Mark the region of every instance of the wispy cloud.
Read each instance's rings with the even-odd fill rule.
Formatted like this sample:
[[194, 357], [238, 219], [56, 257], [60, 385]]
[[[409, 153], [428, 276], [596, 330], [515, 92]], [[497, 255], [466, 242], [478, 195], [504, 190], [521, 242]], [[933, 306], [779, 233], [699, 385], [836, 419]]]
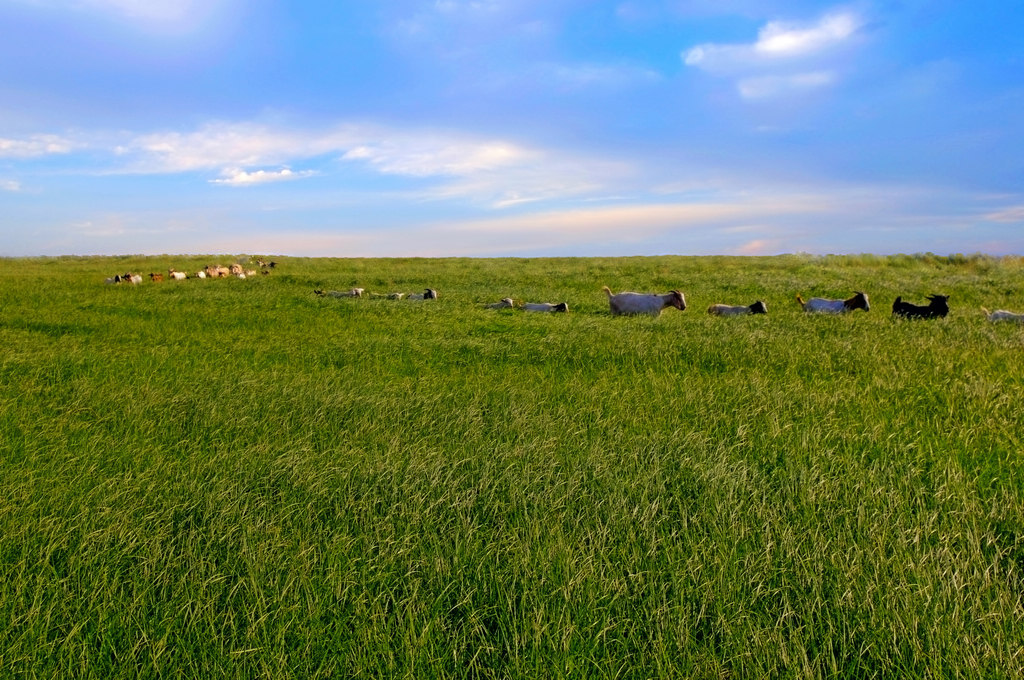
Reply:
[[684, 63], [711, 71], [730, 71], [792, 58], [809, 57], [845, 43], [863, 26], [863, 21], [850, 11], [823, 16], [817, 23], [806, 25], [777, 21], [769, 22], [759, 32], [757, 41], [750, 44], [725, 44], [705, 43], [686, 50], [683, 55]]
[[989, 221], [1001, 223], [1024, 223], [1024, 205], [1017, 205], [1008, 207], [1004, 209], [985, 215], [985, 219]]
[[[216, 170], [220, 174], [211, 183], [236, 186], [310, 176], [310, 171], [290, 169], [314, 158], [334, 158], [348, 164], [359, 164], [378, 175], [407, 177], [428, 181], [419, 190], [422, 199], [435, 200], [465, 199], [498, 208], [601, 191], [630, 173], [627, 164], [585, 157], [555, 149], [534, 148], [514, 141], [476, 136], [456, 131], [390, 128], [371, 125], [341, 125], [322, 130], [305, 129], [300, 131], [248, 123], [217, 123], [186, 133], [158, 133], [137, 136], [118, 148], [123, 164], [119, 172], [159, 174]], [[289, 169], [269, 172], [267, 166]]]
[[[389, 228], [384, 235], [376, 231], [351, 231], [347, 233], [293, 233], [286, 237], [273, 234], [254, 235], [260, 251], [315, 255], [326, 252], [343, 252], [360, 256], [493, 256], [533, 252], [570, 252], [580, 254], [607, 252], [626, 254], [645, 252], [661, 243], [660, 252], [676, 252], [681, 238], [697, 250], [695, 243], [706, 241], [709, 233], [721, 235], [723, 228], [769, 218], [787, 222], [820, 213], [827, 206], [817, 199], [797, 196], [764, 196], [735, 200], [731, 197], [720, 202], [607, 205], [573, 209], [561, 209], [460, 220], [426, 221]], [[774, 252], [780, 246], [769, 236], [760, 241], [747, 240], [752, 253], [758, 242], [762, 250]], [[772, 227], [763, 227], [759, 233], [772, 232]]]
[[478, 140], [443, 134], [411, 135], [404, 133], [386, 134], [379, 139], [369, 139], [343, 154], [343, 160], [364, 161], [384, 173], [421, 177], [436, 176], [464, 176], [480, 172], [525, 163], [536, 157], [537, 153], [512, 143], [495, 140]]
[[139, 135], [117, 148], [117, 153], [127, 161], [124, 171], [143, 173], [171, 173], [218, 169], [249, 168], [256, 166], [283, 165], [294, 159], [308, 158], [325, 153], [335, 152], [357, 141], [358, 137], [343, 129], [319, 133], [299, 132], [251, 123], [210, 123], [193, 132], [164, 132]]
[[0, 190], [16, 193], [22, 191], [22, 187], [21, 183], [15, 180], [0, 180]]
[[45, 156], [55, 154], [66, 154], [82, 145], [62, 136], [50, 134], [39, 134], [23, 139], [0, 138], [0, 158], [15, 158], [22, 159]]
[[[29, 159], [55, 154], [67, 154], [61, 173], [75, 172], [76, 166], [89, 175], [126, 175], [209, 174], [204, 181], [217, 186], [244, 186], [300, 179], [319, 174], [329, 176], [339, 163], [380, 179], [380, 191], [388, 191], [385, 177], [417, 179], [414, 198], [437, 201], [457, 200], [497, 209], [549, 200], [600, 197], [619, 192], [635, 171], [629, 162], [555, 148], [536, 147], [514, 140], [482, 136], [458, 131], [346, 123], [320, 128], [295, 128], [243, 121], [210, 123], [189, 131], [165, 131], [140, 134], [99, 132], [72, 135], [40, 134], [18, 139], [0, 138], [0, 158]], [[409, 196], [409, 184], [404, 182], [403, 191]]]
[[316, 172], [309, 170], [296, 172], [288, 168], [274, 171], [258, 170], [251, 172], [235, 168], [223, 171], [220, 178], [210, 180], [210, 183], [234, 186], [248, 186], [273, 182], [288, 181], [313, 176]]
[[835, 69], [823, 67], [836, 49], [851, 43], [865, 25], [864, 20], [853, 11], [838, 11], [826, 15], [811, 23], [772, 21], [762, 27], [755, 42], [735, 44], [705, 43], [685, 50], [682, 55], [685, 64], [722, 76], [736, 78], [738, 94], [747, 99], [758, 99], [790, 92], [813, 89], [834, 83], [838, 77]]
[[862, 23], [858, 17], [850, 12], [842, 12], [824, 16], [818, 23], [808, 26], [784, 22], [770, 22], [761, 29], [758, 39], [753, 48], [756, 53], [771, 56], [785, 57], [790, 56], [799, 56], [816, 52], [844, 42], [849, 38], [861, 27]]

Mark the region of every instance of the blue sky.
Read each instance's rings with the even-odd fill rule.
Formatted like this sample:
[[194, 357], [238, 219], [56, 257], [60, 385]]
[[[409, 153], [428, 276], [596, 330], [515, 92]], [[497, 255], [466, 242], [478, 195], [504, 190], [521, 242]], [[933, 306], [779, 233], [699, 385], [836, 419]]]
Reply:
[[1021, 0], [852, 2], [664, 0], [382, 0], [378, 2], [237, 0], [0, 0], [0, 256], [79, 254], [246, 253], [310, 256], [485, 256], [833, 253], [959, 253], [1024, 254], [1024, 7]]

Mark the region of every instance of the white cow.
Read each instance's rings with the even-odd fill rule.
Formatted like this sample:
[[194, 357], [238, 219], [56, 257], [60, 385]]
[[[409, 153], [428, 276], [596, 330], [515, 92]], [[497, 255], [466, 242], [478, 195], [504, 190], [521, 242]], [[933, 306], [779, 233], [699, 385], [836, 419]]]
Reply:
[[673, 290], [666, 294], [656, 294], [629, 292], [614, 294], [608, 286], [603, 286], [603, 290], [607, 295], [612, 315], [642, 315], [659, 316], [665, 307], [675, 307], [681, 311], [686, 309], [685, 297], [679, 290]]
[[560, 303], [524, 303], [523, 308], [525, 311], [534, 312], [568, 312], [568, 306], [566, 302]]
[[767, 314], [767, 305], [762, 301], [759, 300], [752, 304], [745, 306], [734, 306], [723, 304], [717, 304], [711, 305], [708, 309], [708, 313], [712, 315], [725, 316], [735, 316], [753, 314]]
[[799, 294], [795, 298], [801, 306], [805, 312], [812, 313], [840, 314], [859, 309], [866, 311], [870, 310], [868, 297], [865, 293], [857, 291], [849, 298], [845, 300], [814, 297], [805, 302]]
[[343, 298], [354, 297], [362, 297], [364, 290], [363, 288], [353, 288], [347, 291], [338, 291], [336, 290], [324, 291], [317, 288], [314, 292], [317, 296], [324, 297]]
[[985, 314], [988, 320], [992, 322], [1007, 322], [1024, 324], [1024, 313], [1016, 313], [1006, 310], [997, 310], [990, 312], [983, 307], [982, 310]]
[[504, 298], [498, 302], [486, 305], [486, 308], [491, 309], [501, 309], [510, 308], [514, 307], [514, 300], [511, 298]]

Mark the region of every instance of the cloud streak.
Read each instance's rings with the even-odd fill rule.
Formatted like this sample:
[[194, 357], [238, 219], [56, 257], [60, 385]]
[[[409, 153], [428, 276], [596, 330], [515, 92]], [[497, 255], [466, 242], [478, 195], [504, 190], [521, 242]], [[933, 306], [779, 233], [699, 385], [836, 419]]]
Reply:
[[39, 134], [23, 139], [0, 138], [0, 158], [26, 159], [58, 154], [66, 154], [82, 146], [80, 144], [59, 135], [47, 134]]
[[168, 174], [198, 172], [218, 172], [218, 177], [208, 180], [212, 185], [239, 186], [303, 178], [316, 174], [310, 169], [292, 169], [307, 162], [338, 163], [369, 171], [371, 176], [413, 179], [419, 183], [418, 196], [425, 200], [469, 200], [499, 209], [532, 202], [579, 196], [600, 191], [630, 175], [628, 164], [549, 149], [537, 148], [507, 140], [476, 136], [455, 131], [390, 128], [372, 125], [344, 124], [321, 130], [293, 130], [245, 122], [208, 124], [192, 132], [171, 132], [137, 135], [116, 148], [116, 158], [121, 162], [111, 172], [127, 174]]
[[163, 131], [139, 134], [98, 132], [78, 135], [38, 134], [19, 139], [0, 139], [0, 158], [27, 159], [63, 155], [61, 174], [74, 174], [76, 167], [89, 176], [199, 174], [208, 185], [228, 187], [252, 186], [303, 179], [315, 176], [357, 178], [361, 187], [373, 186], [383, 194], [401, 187], [404, 197], [424, 201], [456, 201], [499, 210], [534, 203], [564, 199], [590, 199], [616, 193], [634, 181], [635, 170], [630, 162], [553, 148], [536, 147], [516, 141], [447, 130], [390, 127], [346, 122], [318, 129], [274, 126], [248, 121], [226, 122], [211, 122], [190, 131]]
[[213, 184], [219, 184], [233, 186], [248, 186], [273, 182], [294, 180], [312, 176], [317, 173], [311, 170], [295, 172], [288, 168], [275, 171], [258, 170], [251, 172], [235, 168], [223, 171], [221, 178], [208, 181]]

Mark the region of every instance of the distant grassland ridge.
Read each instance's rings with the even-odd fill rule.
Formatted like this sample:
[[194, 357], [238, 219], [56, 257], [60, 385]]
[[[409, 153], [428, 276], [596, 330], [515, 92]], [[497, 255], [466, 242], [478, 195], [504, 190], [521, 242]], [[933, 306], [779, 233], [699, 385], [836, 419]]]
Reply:
[[[1021, 461], [1024, 328], [988, 323], [980, 308], [1024, 311], [1024, 261], [1020, 257], [848, 256], [437, 259], [275, 258], [268, 276], [105, 285], [115, 273], [185, 271], [236, 261], [235, 256], [189, 255], [4, 259], [0, 265], [0, 677], [217, 677], [1024, 678], [1024, 466]], [[684, 292], [688, 310], [666, 309], [658, 319], [611, 317], [603, 285], [617, 291]], [[855, 289], [869, 293], [872, 309], [838, 317], [805, 315], [794, 296], [848, 297]], [[894, 297], [922, 304], [932, 292], [951, 295], [947, 319], [908, 322], [890, 317]], [[435, 301], [319, 298], [313, 290], [354, 288], [377, 293], [439, 291]], [[570, 304], [567, 315], [535, 315], [484, 307], [503, 298]], [[720, 319], [704, 313], [710, 303], [748, 304], [767, 301], [768, 315]]]

